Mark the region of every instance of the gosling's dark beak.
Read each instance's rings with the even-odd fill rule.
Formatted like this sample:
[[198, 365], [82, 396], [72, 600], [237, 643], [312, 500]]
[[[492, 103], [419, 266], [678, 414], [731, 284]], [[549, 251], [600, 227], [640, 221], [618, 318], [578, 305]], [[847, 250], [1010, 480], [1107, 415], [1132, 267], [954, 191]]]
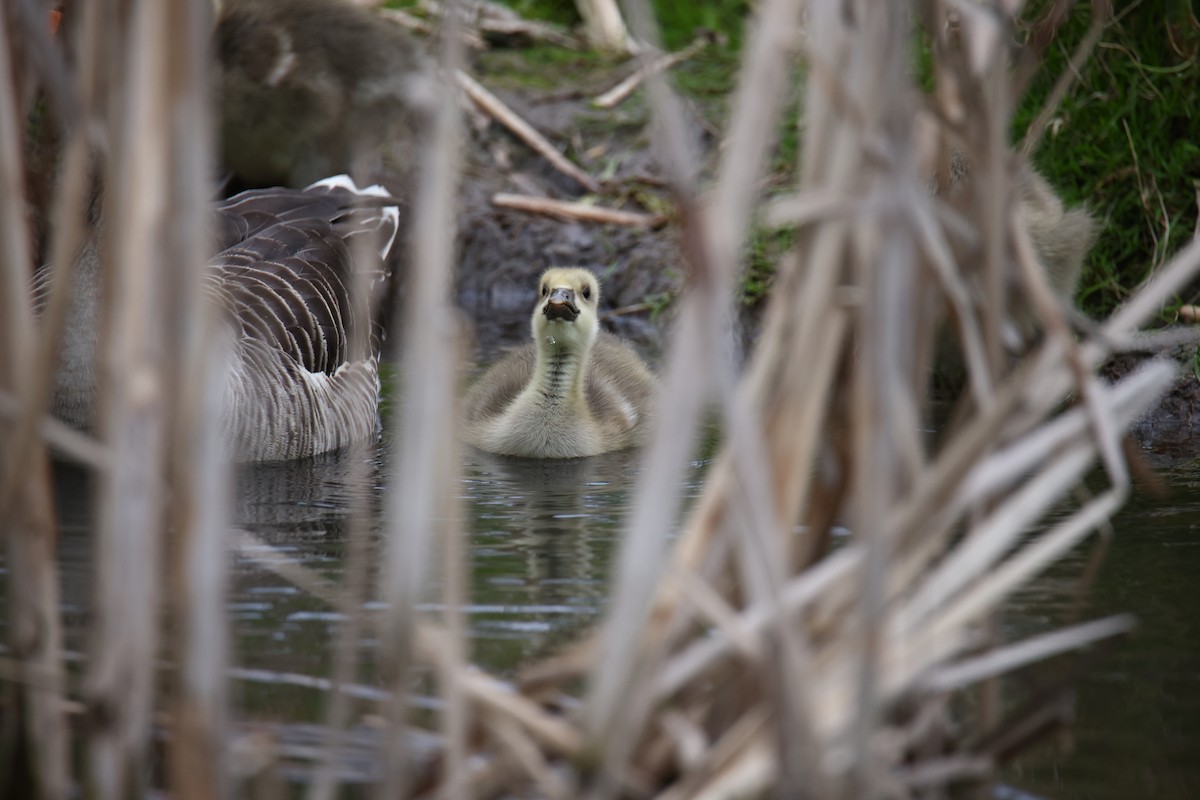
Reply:
[[574, 290], [561, 287], [553, 289], [543, 307], [543, 312], [548, 320], [561, 319], [572, 323], [579, 314], [579, 310], [575, 303]]

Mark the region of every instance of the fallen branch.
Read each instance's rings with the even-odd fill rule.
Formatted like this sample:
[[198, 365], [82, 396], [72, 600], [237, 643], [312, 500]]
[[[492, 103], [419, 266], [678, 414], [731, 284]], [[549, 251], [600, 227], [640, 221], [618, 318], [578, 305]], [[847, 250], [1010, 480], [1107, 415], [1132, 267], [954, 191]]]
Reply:
[[675, 65], [694, 56], [706, 47], [710, 41], [710, 36], [700, 36], [687, 47], [674, 53], [665, 54], [646, 62], [629, 76], [594, 100], [592, 104], [598, 108], [610, 109], [622, 102], [648, 77], [666, 70]]
[[646, 312], [654, 309], [655, 304], [648, 302], [639, 302], [610, 310], [599, 315], [600, 322], [621, 316]]
[[537, 213], [569, 220], [578, 220], [635, 227], [647, 227], [654, 228], [665, 224], [667, 218], [661, 214], [649, 214], [625, 211], [601, 207], [586, 203], [562, 201], [545, 198], [505, 193], [497, 193], [492, 198], [493, 204], [499, 207]]
[[574, 180], [590, 192], [597, 193], [601, 188], [599, 183], [560, 153], [549, 141], [488, 90], [460, 69], [456, 74], [458, 84], [479, 108], [494, 118], [546, 159], [558, 171]]

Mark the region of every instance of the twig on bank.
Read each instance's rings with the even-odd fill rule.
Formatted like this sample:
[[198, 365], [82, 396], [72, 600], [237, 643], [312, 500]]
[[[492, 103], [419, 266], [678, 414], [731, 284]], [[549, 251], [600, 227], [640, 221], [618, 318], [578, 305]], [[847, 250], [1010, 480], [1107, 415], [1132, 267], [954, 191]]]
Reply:
[[640, 302], [617, 308], [602, 313], [598, 316], [601, 322], [617, 317], [641, 313], [653, 310], [655, 308], [655, 304], [648, 302]]
[[602, 189], [599, 183], [563, 155], [543, 136], [492, 93], [464, 72], [460, 69], [455, 73], [458, 84], [478, 107], [498, 121], [538, 153], [548, 160], [556, 170], [569, 177], [591, 193], [597, 193]]
[[658, 227], [666, 223], [667, 217], [661, 214], [649, 214], [611, 209], [580, 202], [573, 202], [506, 193], [498, 193], [492, 196], [492, 203], [499, 207], [547, 215], [568, 220], [578, 220], [635, 227]]
[[[386, 8], [380, 8], [377, 13], [382, 18], [407, 30], [426, 36], [434, 35], [435, 30], [433, 26], [427, 22], [400, 9]], [[474, 32], [463, 30], [459, 34], [464, 44], [473, 49], [480, 50], [487, 50], [487, 43]]]
[[710, 37], [702, 36], [693, 41], [689, 46], [679, 51], [662, 55], [643, 64], [632, 74], [610, 89], [593, 100], [593, 105], [600, 108], [611, 109], [622, 102], [635, 91], [648, 76], [660, 73], [696, 55], [710, 43]]

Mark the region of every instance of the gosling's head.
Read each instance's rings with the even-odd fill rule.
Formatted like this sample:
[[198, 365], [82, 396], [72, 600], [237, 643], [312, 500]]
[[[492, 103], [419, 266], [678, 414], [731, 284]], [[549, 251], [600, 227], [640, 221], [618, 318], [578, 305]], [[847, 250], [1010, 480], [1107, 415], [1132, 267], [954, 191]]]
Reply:
[[586, 349], [595, 338], [599, 329], [598, 310], [600, 293], [599, 284], [594, 274], [587, 269], [575, 267], [555, 267], [544, 272], [539, 281], [539, 298], [532, 316], [532, 332], [537, 341], [563, 348]]

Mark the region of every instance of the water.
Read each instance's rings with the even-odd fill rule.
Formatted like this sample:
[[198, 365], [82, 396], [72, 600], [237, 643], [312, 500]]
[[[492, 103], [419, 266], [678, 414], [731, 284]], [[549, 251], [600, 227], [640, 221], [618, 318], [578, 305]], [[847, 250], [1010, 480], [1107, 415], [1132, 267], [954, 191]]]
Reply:
[[[1011, 639], [1051, 629], [1079, 612], [1086, 619], [1129, 610], [1141, 621], [1137, 632], [1098, 660], [1077, 687], [1076, 723], [1069, 733], [1020, 758], [1005, 773], [1006, 781], [1041, 796], [1060, 798], [1200, 798], [1200, 590], [1200, 465], [1183, 462], [1160, 464], [1161, 475], [1173, 489], [1165, 500], [1138, 491], [1114, 522], [1116, 533], [1083, 608], [1075, 608], [1077, 583], [1095, 541], [1088, 542], [1013, 599], [1001, 623]], [[468, 618], [473, 660], [502, 675], [574, 638], [602, 614], [621, 527], [639, 474], [638, 454], [628, 452], [572, 461], [533, 461], [467, 453], [460, 491], [465, 504], [471, 579]], [[234, 699], [249, 717], [319, 722], [325, 693], [289, 685], [274, 673], [327, 676], [337, 619], [328, 607], [257, 563], [253, 547], [235, 559], [229, 605], [237, 666], [258, 670], [256, 681], [235, 681]], [[349, 504], [360, 499], [377, 515], [384, 503], [388, 471], [383, 446], [372, 452], [366, 489], [348, 485], [349, 455], [338, 454], [296, 463], [248, 467], [238, 473], [235, 523], [267, 547], [337, 583], [342, 577]], [[85, 650], [89, 600], [90, 532], [86, 510], [87, 484], [81, 472], [61, 467], [57, 472], [62, 528], [60, 548], [68, 648]], [[363, 664], [359, 680], [370, 686], [378, 643], [366, 632], [360, 642]], [[696, 494], [705, 464], [698, 461], [690, 472], [684, 494]], [[292, 737], [311, 736], [311, 728], [293, 725]], [[438, 609], [435, 584], [425, 608]], [[371, 599], [366, 610], [375, 614], [379, 602]], [[372, 547], [381, 547], [378, 531], [372, 534]]]
[[[1062, 737], [1058, 747], [1046, 747], [1018, 761], [1009, 772], [1013, 782], [1043, 795], [1068, 800], [1091, 798], [1200, 798], [1200, 583], [1200, 463], [1159, 459], [1157, 470], [1171, 489], [1165, 498], [1157, 498], [1144, 490], [1137, 491], [1112, 523], [1116, 534], [1109, 545], [1097, 580], [1082, 602], [1083, 619], [1128, 611], [1138, 617], [1138, 630], [1100, 657], [1078, 684], [1075, 725]], [[1074, 588], [1095, 543], [1078, 549], [1011, 602], [1005, 624], [1020, 632], [1043, 631], [1070, 614], [1075, 603]]]

